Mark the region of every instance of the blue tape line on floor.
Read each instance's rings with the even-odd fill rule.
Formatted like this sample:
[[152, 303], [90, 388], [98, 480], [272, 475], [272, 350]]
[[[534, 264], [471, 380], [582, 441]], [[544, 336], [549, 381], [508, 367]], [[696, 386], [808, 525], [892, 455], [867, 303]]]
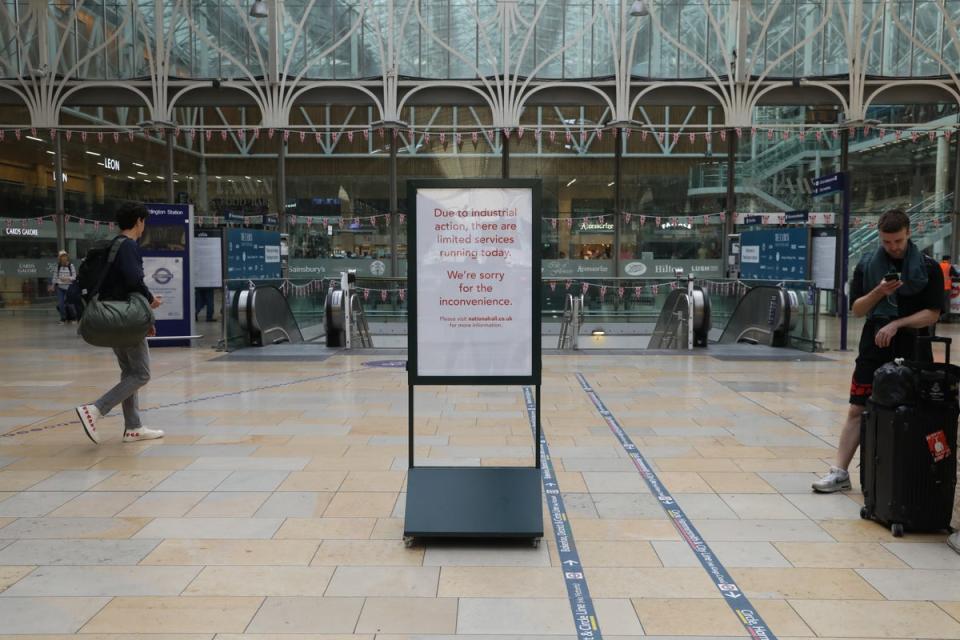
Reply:
[[[600, 627], [570, 526], [544, 433], [541, 429], [539, 446], [541, 454], [542, 480], [551, 518], [551, 526], [553, 530], [578, 638], [585, 640], [603, 640]], [[535, 414], [536, 406], [530, 387], [524, 387], [523, 391], [528, 417], [532, 431], [536, 432]]]
[[662, 507], [721, 593], [724, 599], [753, 638], [761, 639], [776, 640], [776, 636], [766, 624], [691, 522], [677, 502], [663, 484], [616, 419], [602, 401], [582, 374], [577, 372], [576, 376], [583, 390], [589, 397], [641, 474], [654, 496], [658, 498]]

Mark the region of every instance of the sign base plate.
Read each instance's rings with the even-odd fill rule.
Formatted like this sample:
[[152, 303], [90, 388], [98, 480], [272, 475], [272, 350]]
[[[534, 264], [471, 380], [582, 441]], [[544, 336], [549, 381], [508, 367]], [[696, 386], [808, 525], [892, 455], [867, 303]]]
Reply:
[[404, 529], [404, 536], [411, 538], [450, 537], [477, 538], [539, 538], [543, 536], [543, 525], [541, 491], [541, 470], [534, 467], [416, 467], [409, 470]]

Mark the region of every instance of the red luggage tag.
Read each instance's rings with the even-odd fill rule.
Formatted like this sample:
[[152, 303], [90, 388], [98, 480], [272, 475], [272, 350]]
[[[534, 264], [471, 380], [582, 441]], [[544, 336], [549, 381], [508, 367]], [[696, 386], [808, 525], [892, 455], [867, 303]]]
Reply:
[[945, 432], [942, 430], [926, 436], [928, 447], [936, 463], [950, 456], [951, 452], [947, 442]]

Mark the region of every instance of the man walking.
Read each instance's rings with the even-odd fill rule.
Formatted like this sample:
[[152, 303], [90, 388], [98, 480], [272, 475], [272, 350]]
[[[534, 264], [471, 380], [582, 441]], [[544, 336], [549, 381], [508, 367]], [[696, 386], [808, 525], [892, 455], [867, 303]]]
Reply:
[[[95, 443], [101, 442], [96, 428], [97, 421], [117, 405], [122, 403], [124, 422], [123, 443], [163, 438], [163, 431], [143, 427], [138, 410], [138, 392], [150, 379], [149, 349], [145, 338], [141, 343], [131, 347], [113, 347], [121, 372], [121, 380], [94, 403], [81, 405], [76, 410], [86, 435]], [[117, 211], [116, 219], [121, 233], [112, 241], [119, 244], [114, 262], [109, 265], [99, 291], [101, 300], [125, 300], [132, 293], [140, 293], [150, 302], [151, 308], [158, 308], [162, 302], [161, 296], [153, 296], [144, 283], [143, 261], [137, 242], [143, 233], [149, 213], [143, 203], [126, 203]], [[151, 328], [149, 335], [155, 335], [155, 329]]]
[[933, 362], [932, 350], [928, 342], [917, 353], [917, 336], [931, 335], [930, 328], [939, 320], [943, 293], [943, 274], [937, 262], [921, 253], [910, 239], [909, 218], [903, 211], [894, 209], [886, 212], [879, 218], [878, 225], [881, 246], [874, 252], [868, 252], [855, 269], [850, 288], [853, 315], [861, 317], [866, 316], [859, 343], [859, 350], [851, 385], [848, 416], [840, 437], [835, 463], [827, 474], [812, 484], [814, 492], [829, 493], [851, 489], [848, 468], [860, 443], [860, 417], [867, 399], [871, 395], [874, 372], [882, 365], [899, 357]]

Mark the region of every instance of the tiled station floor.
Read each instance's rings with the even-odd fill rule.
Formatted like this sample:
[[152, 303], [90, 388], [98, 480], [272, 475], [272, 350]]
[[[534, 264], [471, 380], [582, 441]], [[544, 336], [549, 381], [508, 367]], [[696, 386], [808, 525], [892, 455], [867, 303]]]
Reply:
[[[99, 448], [86, 440], [71, 409], [93, 399], [118, 376], [110, 352], [84, 346], [70, 329], [41, 318], [0, 317], [0, 573], [0, 636], [170, 639], [301, 638], [574, 638], [575, 628], [549, 520], [541, 547], [456, 544], [403, 545], [406, 453], [406, 378], [402, 369], [363, 366], [391, 356], [338, 355], [322, 361], [237, 361], [209, 349], [153, 349], [154, 377], [142, 398], [146, 425], [167, 430], [164, 441], [121, 445], [118, 418], [105, 419]], [[853, 355], [833, 351], [803, 362], [722, 360], [706, 352], [691, 356], [547, 355], [544, 359], [543, 413], [545, 433], [601, 630], [605, 637], [724, 637], [749, 635], [648, 489], [574, 375], [581, 372], [627, 432], [773, 631], [780, 638], [960, 638], [960, 557], [944, 544], [945, 535], [911, 535], [895, 540], [883, 526], [859, 520], [860, 494], [811, 495], [809, 482], [827, 469], [844, 412]], [[532, 440], [520, 388], [431, 387], [418, 390], [418, 457], [426, 462], [495, 465], [530, 463]]]

